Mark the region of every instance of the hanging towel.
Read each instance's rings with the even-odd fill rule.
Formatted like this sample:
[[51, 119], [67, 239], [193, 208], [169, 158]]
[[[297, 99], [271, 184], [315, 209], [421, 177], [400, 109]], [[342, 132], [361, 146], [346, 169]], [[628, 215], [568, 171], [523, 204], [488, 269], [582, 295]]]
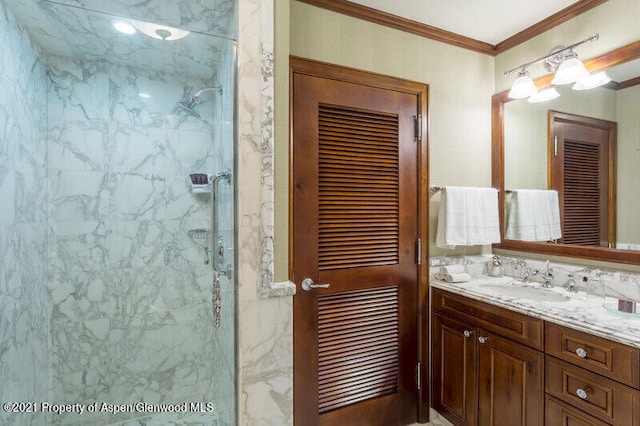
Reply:
[[512, 194], [511, 204], [505, 238], [510, 239], [526, 241], [548, 241], [560, 239], [562, 235], [561, 230], [558, 193], [554, 190], [545, 190], [517, 189]]
[[441, 202], [439, 211], [436, 241], [436, 245], [441, 248], [454, 248], [459, 245], [467, 246], [500, 243], [500, 234], [498, 214], [498, 203], [497, 190], [493, 188], [479, 188], [446, 186], [441, 194]]

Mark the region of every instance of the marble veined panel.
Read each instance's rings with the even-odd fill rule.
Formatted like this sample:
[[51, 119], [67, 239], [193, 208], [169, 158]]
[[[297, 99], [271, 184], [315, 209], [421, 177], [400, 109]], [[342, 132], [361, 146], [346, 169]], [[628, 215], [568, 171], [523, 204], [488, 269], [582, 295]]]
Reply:
[[[221, 293], [223, 300], [221, 329], [214, 329], [213, 276], [204, 248], [210, 241], [195, 241], [188, 230], [210, 228], [210, 196], [189, 193], [187, 174], [197, 172], [216, 173], [220, 140], [215, 113], [216, 91], [206, 92], [196, 110], [200, 117], [184, 113], [176, 104], [210, 83], [198, 80], [186, 81], [170, 76], [138, 74], [120, 66], [103, 64], [75, 64], [62, 60], [51, 67], [50, 104], [50, 143], [53, 154], [49, 157], [50, 191], [50, 294], [54, 305], [51, 326], [53, 353], [53, 394], [79, 402], [110, 401], [123, 404], [128, 401], [165, 402], [228, 400], [218, 414], [232, 417], [234, 380], [234, 312], [233, 287], [227, 284]], [[70, 415], [51, 420], [57, 424], [90, 424], [132, 420], [132, 414], [93, 418]], [[144, 85], [145, 97], [137, 96]]]
[[[183, 38], [163, 42], [140, 31], [130, 34], [122, 34], [113, 28], [114, 21], [131, 22], [136, 25], [136, 20], [154, 24], [161, 24], [167, 20], [154, 14], [154, 9], [174, 18], [182, 15], [183, 19], [172, 25], [176, 27], [184, 27], [193, 21], [174, 9], [191, 9], [183, 6], [202, 6], [202, 2], [195, 1], [179, 2], [158, 0], [137, 6], [123, 2], [95, 2], [91, 5], [57, 2], [26, 0], [11, 0], [10, 7], [19, 17], [35, 42], [47, 56], [74, 57], [84, 62], [103, 61], [106, 57], [111, 62], [146, 70], [151, 69], [164, 74], [187, 74], [194, 77], [213, 78], [219, 63], [222, 47], [230, 37], [217, 37], [206, 31], [194, 31]], [[217, 9], [215, 13], [223, 15], [234, 12]], [[224, 0], [228, 5], [233, 6], [233, 0]], [[197, 19], [201, 20], [203, 16], [198, 14]]]
[[126, 17], [172, 25], [212, 34], [218, 34], [234, 38], [237, 30], [237, 25], [235, 21], [235, 0], [206, 0], [177, 2], [173, 0], [151, 0], [141, 4], [137, 1], [106, 2], [98, 0], [57, 0], [61, 3], [88, 9], [96, 10], [119, 16]]
[[[212, 400], [213, 389], [217, 380], [212, 327], [211, 290], [197, 285], [181, 268], [160, 267], [155, 269], [121, 268], [101, 271], [99, 288], [92, 288], [93, 283], [82, 276], [72, 293], [55, 305], [52, 320], [52, 336], [54, 363], [54, 396], [83, 403], [98, 401], [169, 403]], [[132, 417], [127, 416], [112, 416], [101, 421], [113, 422]], [[68, 416], [63, 423], [74, 422], [73, 416]], [[77, 419], [78, 424], [85, 424], [86, 419]]]
[[[27, 33], [2, 1], [0, 1], [0, 106], [0, 197], [2, 204], [0, 211], [0, 307], [0, 401], [40, 401], [47, 400], [51, 359], [49, 340], [51, 305], [47, 292], [47, 255], [46, 196], [47, 190], [45, 161], [47, 156], [46, 129], [46, 104], [47, 82], [44, 64], [40, 61], [38, 50], [31, 42]], [[2, 410], [0, 414], [0, 424], [31, 425], [45, 425], [44, 415], [9, 413]]]
[[[210, 200], [190, 194], [185, 183], [187, 173], [221, 171], [221, 154], [232, 152], [232, 125], [227, 126], [227, 136], [223, 138], [219, 97], [214, 91], [208, 92], [191, 116], [177, 105], [200, 89], [212, 86], [213, 79], [189, 78], [186, 71], [214, 78], [213, 62], [196, 61], [195, 50], [203, 51], [215, 62], [219, 44], [208, 36], [196, 33], [187, 47], [176, 44], [167, 51], [132, 54], [137, 46], [108, 45], [94, 37], [101, 19], [81, 16], [78, 10], [54, 11], [46, 19], [68, 15], [66, 31], [51, 35], [31, 25], [31, 37], [49, 37], [50, 43], [74, 41], [59, 53], [35, 46], [0, 0], [0, 72], [0, 125], [4, 138], [0, 148], [0, 196], [9, 201], [0, 214], [0, 343], [3, 348], [0, 361], [0, 399], [92, 403], [98, 401], [122, 402], [143, 400], [149, 403], [220, 400], [223, 422], [233, 425], [235, 377], [235, 289], [230, 280], [222, 279], [221, 328], [214, 329], [213, 278], [202, 249], [188, 234], [189, 229], [208, 226]], [[98, 418], [51, 415], [25, 419], [2, 413], [0, 423], [21, 424], [99, 424], [128, 420], [132, 415]], [[150, 9], [208, 7], [206, 2], [149, 2]], [[80, 62], [60, 57], [74, 49], [87, 59], [101, 49], [112, 57]], [[184, 60], [167, 63], [163, 73], [152, 65], [180, 51]], [[133, 60], [125, 66], [108, 62], [129, 55]], [[233, 94], [233, 82], [225, 80], [225, 95]], [[233, 200], [230, 190], [224, 196], [228, 209]], [[14, 0], [11, 7], [36, 3]], [[17, 375], [28, 364], [29, 373]], [[230, 213], [220, 217], [229, 223]], [[203, 19], [207, 13], [199, 13], [196, 20]]]

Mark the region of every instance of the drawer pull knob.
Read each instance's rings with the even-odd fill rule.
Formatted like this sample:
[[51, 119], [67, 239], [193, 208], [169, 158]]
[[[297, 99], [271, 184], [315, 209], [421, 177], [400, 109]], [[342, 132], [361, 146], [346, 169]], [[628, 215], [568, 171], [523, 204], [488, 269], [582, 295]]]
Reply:
[[488, 338], [483, 336], [479, 336], [478, 339], [479, 342], [481, 343], [485, 343], [488, 339]]
[[577, 348], [576, 350], [576, 354], [580, 357], [582, 358], [586, 358], [587, 356], [587, 351], [585, 349], [581, 348]]
[[467, 338], [471, 336], [472, 332], [473, 331], [468, 330], [464, 330], [464, 337], [466, 337]]
[[576, 394], [579, 398], [583, 399], [586, 399], [588, 395], [586, 391], [583, 389], [578, 389], [576, 390]]

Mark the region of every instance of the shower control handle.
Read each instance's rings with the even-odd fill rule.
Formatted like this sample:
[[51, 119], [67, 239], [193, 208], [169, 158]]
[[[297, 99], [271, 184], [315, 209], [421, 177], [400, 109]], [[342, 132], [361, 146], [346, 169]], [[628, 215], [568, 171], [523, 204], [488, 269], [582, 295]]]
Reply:
[[331, 285], [329, 284], [314, 284], [313, 280], [310, 278], [306, 278], [302, 281], [301, 285], [304, 290], [307, 291], [314, 288], [327, 288]]

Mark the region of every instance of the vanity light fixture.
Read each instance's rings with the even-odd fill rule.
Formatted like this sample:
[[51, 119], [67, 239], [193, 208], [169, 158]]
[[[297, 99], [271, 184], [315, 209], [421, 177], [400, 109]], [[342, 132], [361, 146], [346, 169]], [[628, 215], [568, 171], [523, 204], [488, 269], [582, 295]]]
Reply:
[[610, 83], [611, 79], [604, 70], [603, 71], [590, 75], [582, 79], [575, 83], [572, 87], [573, 90], [585, 90], [601, 86]]
[[509, 97], [513, 99], [520, 99], [529, 97], [537, 93], [538, 90], [528, 72], [524, 67], [519, 73], [517, 79], [515, 80], [509, 93]]
[[[509, 93], [509, 98], [516, 99], [526, 98], [538, 94], [537, 89], [527, 70], [528, 66], [544, 61], [544, 65], [547, 70], [555, 73], [554, 77], [551, 84], [556, 85], [567, 84], [577, 82], [573, 88], [577, 90], [582, 90], [604, 84], [599, 80], [594, 80], [588, 85], [582, 81], [592, 77], [584, 65], [577, 57], [577, 54], [572, 50], [576, 47], [587, 42], [593, 41], [598, 39], [600, 35], [596, 34], [592, 36], [566, 47], [561, 47], [554, 49], [548, 54], [532, 61], [528, 62], [504, 72], [504, 75], [508, 75], [515, 71], [520, 70], [517, 79], [515, 80]], [[560, 95], [555, 90], [552, 92], [548, 92], [535, 98], [531, 102], [539, 102], [556, 98]], [[590, 84], [600, 83], [594, 86]], [[545, 96], [550, 98], [545, 99]]]
[[583, 63], [578, 58], [576, 53], [571, 50], [569, 50], [563, 61], [560, 64], [556, 71], [553, 79], [551, 83], [555, 85], [560, 85], [573, 83], [590, 76]]
[[528, 102], [533, 103], [543, 102], [551, 100], [556, 98], [560, 96], [555, 87], [550, 87], [537, 92], [528, 98]]

